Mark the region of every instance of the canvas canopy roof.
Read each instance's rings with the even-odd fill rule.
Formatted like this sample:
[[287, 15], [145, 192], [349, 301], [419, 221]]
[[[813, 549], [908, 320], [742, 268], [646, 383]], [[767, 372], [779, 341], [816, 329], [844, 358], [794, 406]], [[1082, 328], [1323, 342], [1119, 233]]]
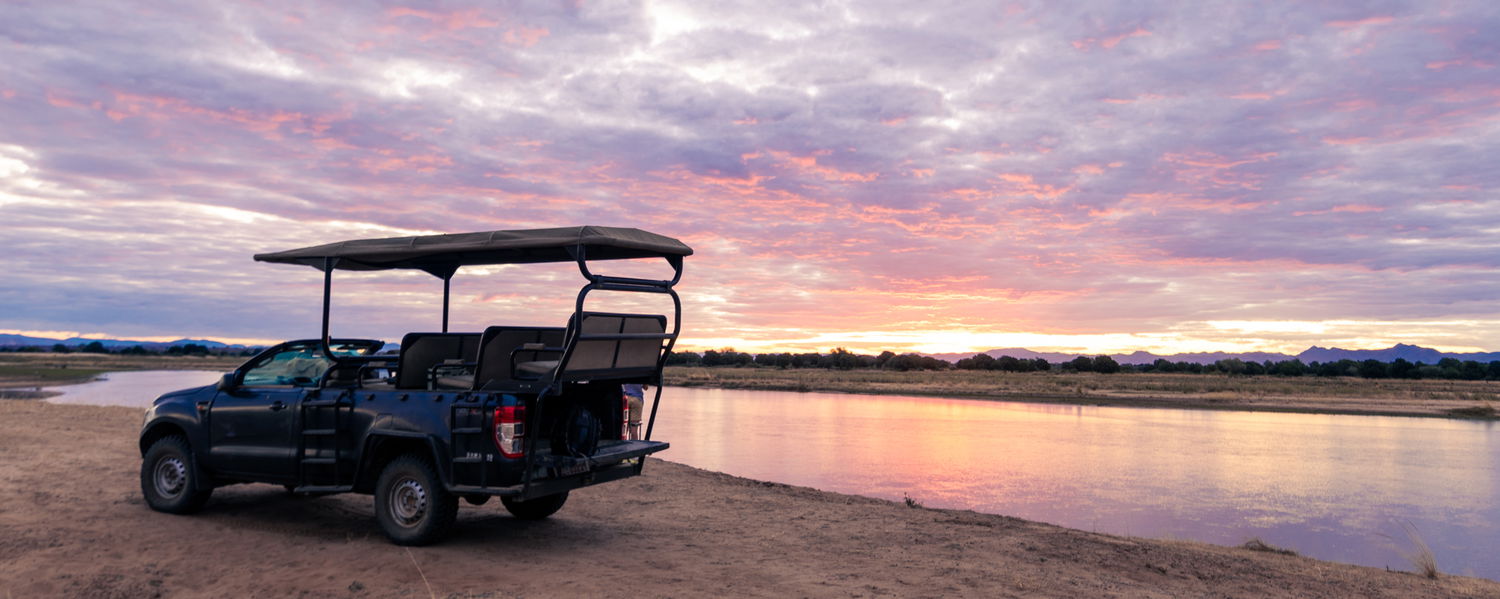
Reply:
[[691, 255], [693, 250], [678, 240], [638, 229], [594, 226], [483, 232], [355, 240], [344, 241], [299, 249], [254, 255], [256, 261], [305, 265], [323, 269], [327, 257], [336, 259], [334, 269], [356, 270], [417, 269], [442, 277], [450, 276], [459, 266], [576, 261], [579, 248], [588, 260], [603, 260], [662, 257], [681, 257]]

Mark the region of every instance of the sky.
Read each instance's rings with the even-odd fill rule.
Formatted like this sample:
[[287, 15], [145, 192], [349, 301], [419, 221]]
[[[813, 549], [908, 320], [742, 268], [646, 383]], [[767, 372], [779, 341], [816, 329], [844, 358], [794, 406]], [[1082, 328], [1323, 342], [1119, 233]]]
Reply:
[[[1500, 2], [1487, 1], [1229, 2], [435, 2], [9, 2], [0, 8], [0, 332], [164, 340], [185, 337], [255, 342], [318, 336], [322, 277], [314, 268], [254, 263], [250, 255], [355, 238], [582, 225], [636, 227], [681, 239], [695, 249], [682, 282], [684, 347], [755, 351], [962, 352], [1008, 347], [1080, 352], [1299, 351], [1311, 345], [1374, 349], [1404, 342], [1451, 351], [1500, 350]], [[562, 324], [581, 279], [574, 268], [508, 268], [463, 270], [454, 281], [454, 327], [478, 330], [489, 324]], [[333, 333], [396, 340], [406, 331], [437, 329], [441, 283], [424, 273], [336, 276]]]

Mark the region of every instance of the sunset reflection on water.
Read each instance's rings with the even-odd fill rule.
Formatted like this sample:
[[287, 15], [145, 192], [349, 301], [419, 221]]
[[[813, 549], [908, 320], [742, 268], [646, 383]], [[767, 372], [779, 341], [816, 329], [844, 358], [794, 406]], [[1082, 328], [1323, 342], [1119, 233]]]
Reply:
[[654, 437], [673, 444], [663, 458], [740, 476], [896, 500], [909, 496], [929, 507], [969, 509], [1049, 522], [1084, 530], [1235, 545], [1255, 536], [1312, 557], [1410, 570], [1400, 552], [1412, 548], [1398, 522], [1412, 521], [1436, 554], [1445, 572], [1500, 578], [1500, 436], [1493, 424], [1440, 419], [1077, 406], [909, 397], [670, 388], [665, 391]]

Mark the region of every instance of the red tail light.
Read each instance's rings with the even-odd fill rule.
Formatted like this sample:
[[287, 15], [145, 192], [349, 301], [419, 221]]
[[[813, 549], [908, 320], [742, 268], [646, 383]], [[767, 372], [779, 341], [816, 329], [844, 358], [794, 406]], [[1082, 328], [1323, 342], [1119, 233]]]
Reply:
[[524, 456], [524, 431], [525, 409], [524, 405], [508, 405], [495, 408], [493, 420], [494, 424], [494, 440], [497, 447], [503, 456], [507, 458], [518, 458]]
[[621, 429], [619, 439], [624, 440], [629, 439], [630, 413], [630, 397], [622, 393], [621, 397], [622, 401], [622, 410]]

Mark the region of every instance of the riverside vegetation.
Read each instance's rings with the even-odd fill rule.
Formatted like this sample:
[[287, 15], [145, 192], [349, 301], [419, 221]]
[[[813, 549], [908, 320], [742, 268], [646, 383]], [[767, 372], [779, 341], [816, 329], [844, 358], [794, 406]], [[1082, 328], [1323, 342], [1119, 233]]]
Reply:
[[[1084, 371], [1063, 367], [1028, 372], [976, 369], [797, 368], [756, 366], [753, 357], [747, 366], [670, 366], [664, 375], [667, 385], [732, 389], [910, 395], [1100, 405], [1124, 405], [1164, 407], [1495, 418], [1500, 398], [1500, 381], [1484, 380], [1363, 378], [1355, 376], [1294, 376], [1230, 374], [1216, 371], [1200, 373], [1119, 371], [1115, 372]], [[241, 355], [0, 352], [0, 398], [45, 397], [44, 387], [85, 382], [107, 372], [137, 370], [231, 370], [247, 359]], [[912, 355], [909, 364], [924, 364], [930, 359]], [[684, 355], [674, 354], [673, 363], [682, 364]]]

